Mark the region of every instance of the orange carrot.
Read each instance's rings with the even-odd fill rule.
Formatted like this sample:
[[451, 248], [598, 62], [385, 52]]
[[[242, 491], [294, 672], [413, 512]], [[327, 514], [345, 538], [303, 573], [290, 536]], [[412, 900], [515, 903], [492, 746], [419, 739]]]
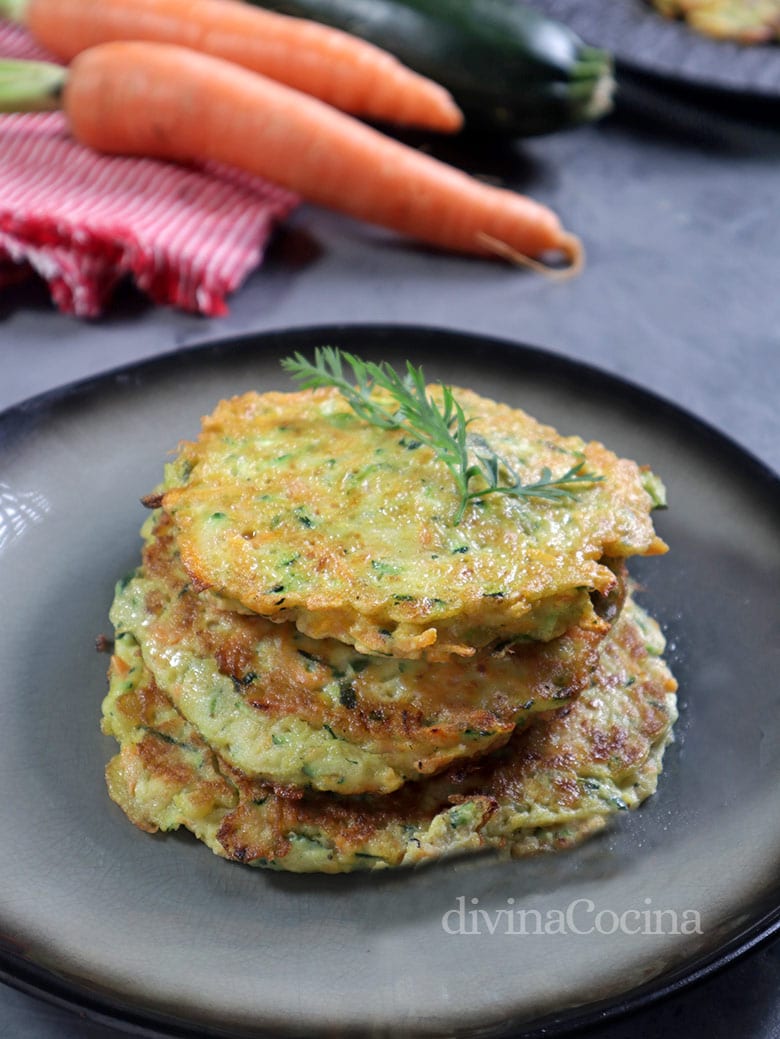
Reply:
[[578, 239], [563, 231], [555, 213], [524, 196], [483, 183], [385, 135], [315, 99], [225, 61], [182, 48], [162, 44], [129, 42], [103, 44], [79, 54], [68, 71], [64, 91], [64, 107], [75, 138], [101, 151], [186, 161], [211, 159], [239, 167], [294, 190], [309, 201], [412, 236], [441, 248], [480, 255], [500, 255], [517, 260], [558, 251], [576, 265], [580, 255]]
[[213, 55], [261, 73], [358, 116], [450, 132], [460, 130], [464, 118], [446, 89], [405, 67], [395, 57], [377, 47], [337, 29], [253, 7], [238, 0], [22, 0], [21, 18], [38, 42], [66, 62], [93, 45], [111, 41], [152, 41], [179, 45]]

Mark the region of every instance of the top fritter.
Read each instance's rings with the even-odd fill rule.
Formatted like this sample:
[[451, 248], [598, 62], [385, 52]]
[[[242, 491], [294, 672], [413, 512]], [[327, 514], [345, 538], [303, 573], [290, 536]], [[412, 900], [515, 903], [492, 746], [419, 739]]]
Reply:
[[[562, 436], [522, 412], [464, 390], [453, 391], [466, 419], [469, 458], [475, 459], [466, 503], [440, 453], [410, 435], [402, 423], [382, 427], [356, 413], [338, 389], [321, 388], [293, 393], [246, 394], [218, 404], [196, 442], [183, 444], [177, 460], [168, 466], [161, 503], [174, 522], [181, 558], [195, 586], [278, 622], [292, 620], [307, 636], [337, 638], [364, 653], [441, 660], [504, 639], [550, 640], [576, 623], [602, 625], [591, 603], [591, 593], [609, 594], [617, 578], [602, 558], [659, 554], [667, 548], [654, 532], [649, 513], [658, 500], [658, 485], [632, 461], [621, 459], [599, 444]], [[397, 405], [383, 389], [373, 385], [368, 397], [391, 414]], [[420, 386], [432, 405], [446, 410], [446, 388]], [[491, 482], [521, 487], [523, 494], [490, 493]], [[558, 487], [561, 492], [545, 497], [542, 487]]]

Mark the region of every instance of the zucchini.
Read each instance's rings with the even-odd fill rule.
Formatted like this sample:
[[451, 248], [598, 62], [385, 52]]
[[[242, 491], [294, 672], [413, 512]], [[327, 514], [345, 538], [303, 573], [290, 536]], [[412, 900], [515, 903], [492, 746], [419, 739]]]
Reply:
[[349, 32], [387, 50], [412, 69], [446, 86], [465, 114], [467, 127], [510, 135], [527, 136], [553, 132], [598, 118], [610, 110], [614, 86], [611, 57], [607, 52], [586, 46], [571, 30], [514, 0], [251, 0], [258, 5], [285, 14], [314, 20]]

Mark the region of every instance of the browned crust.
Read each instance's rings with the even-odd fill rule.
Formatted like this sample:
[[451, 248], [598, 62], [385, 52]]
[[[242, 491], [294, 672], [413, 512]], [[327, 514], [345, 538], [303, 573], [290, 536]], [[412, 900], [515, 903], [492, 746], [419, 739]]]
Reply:
[[[482, 651], [466, 663], [427, 664], [431, 678], [425, 682], [414, 701], [399, 707], [372, 694], [371, 687], [358, 673], [352, 680], [353, 707], [334, 703], [317, 694], [330, 677], [326, 665], [305, 666], [303, 656], [269, 681], [256, 685], [247, 682], [259, 642], [276, 632], [276, 624], [266, 618], [245, 614], [231, 613], [230, 632], [216, 631], [204, 621], [204, 611], [215, 609], [211, 600], [205, 601], [177, 569], [173, 527], [165, 513], [161, 514], [154, 538], [144, 547], [143, 571], [170, 588], [174, 611], [166, 638], [173, 643], [196, 633], [203, 656], [214, 656], [221, 673], [232, 678], [246, 703], [256, 710], [277, 717], [298, 717], [317, 727], [327, 725], [352, 744], [378, 743], [386, 745], [413, 744], [423, 737], [428, 746], [446, 748], [461, 741], [465, 730], [494, 735], [474, 749], [477, 754], [496, 749], [505, 743], [518, 724], [521, 703], [499, 690], [492, 691], [487, 706], [467, 704], [470, 686], [463, 679], [463, 668], [474, 668], [475, 677], [485, 673], [492, 648]], [[541, 700], [564, 703], [574, 698], [587, 683], [597, 664], [599, 649], [609, 627], [577, 628], [553, 643], [527, 644], [501, 651], [510, 659], [522, 660], [529, 681], [523, 689], [523, 703]], [[431, 774], [451, 759], [434, 756], [418, 762], [420, 773]], [[451, 667], [459, 668], [460, 702], [451, 699], [448, 678]], [[157, 589], [150, 594], [145, 605], [150, 615], [158, 614], [164, 606]], [[624, 588], [623, 572], [619, 565], [617, 587]]]
[[[609, 775], [617, 779], [645, 761], [651, 747], [669, 730], [668, 695], [677, 685], [663, 664], [648, 664], [648, 652], [640, 631], [631, 623], [621, 621], [619, 633], [620, 667], [598, 671], [595, 699], [609, 699], [612, 691], [621, 707], [620, 720], [602, 725], [595, 703], [582, 700], [546, 716], [522, 734], [515, 734], [504, 749], [484, 759], [459, 763], [433, 779], [407, 785], [392, 794], [351, 797], [282, 788], [251, 779], [217, 757], [172, 708], [152, 680], [118, 698], [117, 709], [137, 727], [149, 729], [137, 744], [127, 743], [109, 768], [109, 785], [113, 796], [137, 824], [150, 829], [149, 821], [133, 802], [134, 774], [139, 767], [171, 789], [171, 797], [185, 793], [196, 813], [219, 809], [218, 852], [235, 861], [283, 865], [296, 834], [326, 840], [343, 862], [353, 856], [376, 855], [389, 865], [401, 863], [408, 847], [407, 828], [427, 827], [436, 815], [466, 801], [476, 805], [475, 839], [502, 805], [526, 803], [554, 809], [577, 806], [582, 775], [609, 759]], [[569, 833], [550, 837], [547, 847], [564, 848], [602, 825], [598, 812]], [[114, 670], [123, 675], [122, 662], [114, 657]], [[200, 765], [193, 764], [193, 752], [198, 752]], [[504, 838], [490, 836], [493, 847]]]

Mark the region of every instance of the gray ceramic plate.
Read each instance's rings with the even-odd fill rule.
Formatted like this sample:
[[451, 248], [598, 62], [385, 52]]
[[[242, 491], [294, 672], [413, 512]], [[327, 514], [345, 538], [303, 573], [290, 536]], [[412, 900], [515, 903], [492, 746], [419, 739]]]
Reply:
[[[174, 1034], [407, 1036], [528, 1034], [545, 1025], [556, 1031], [640, 1004], [726, 961], [777, 929], [780, 916], [780, 741], [778, 619], [780, 494], [773, 476], [722, 436], [656, 398], [601, 372], [528, 348], [450, 332], [408, 328], [353, 327], [290, 331], [188, 350], [35, 399], [0, 416], [1, 477], [0, 582], [2, 593], [0, 724], [0, 964], [10, 983], [128, 1025]], [[657, 469], [668, 483], [672, 507], [658, 521], [672, 553], [633, 568], [646, 585], [644, 601], [665, 624], [681, 689], [682, 717], [656, 798], [574, 853], [532, 861], [459, 860], [412, 872], [327, 878], [280, 875], [225, 863], [186, 835], [147, 835], [133, 828], [106, 796], [102, 770], [115, 745], [97, 729], [107, 658], [94, 652], [94, 637], [108, 628], [106, 615], [115, 579], [136, 564], [143, 511], [137, 498], [154, 487], [164, 458], [220, 397], [246, 390], [288, 387], [278, 357], [327, 342], [380, 358], [424, 362], [429, 377], [453, 381], [525, 408], [565, 430], [597, 438]], [[509, 910], [525, 910], [525, 933], [508, 934]], [[460, 923], [458, 906], [485, 914]]]
[[646, 0], [531, 0], [532, 4], [550, 16], [568, 25], [590, 44], [611, 50], [619, 64], [637, 71], [694, 86], [749, 94], [767, 98], [780, 98], [780, 46], [776, 44], [744, 46], [733, 43], [713, 40], [691, 30], [684, 22], [668, 20], [655, 11]]

